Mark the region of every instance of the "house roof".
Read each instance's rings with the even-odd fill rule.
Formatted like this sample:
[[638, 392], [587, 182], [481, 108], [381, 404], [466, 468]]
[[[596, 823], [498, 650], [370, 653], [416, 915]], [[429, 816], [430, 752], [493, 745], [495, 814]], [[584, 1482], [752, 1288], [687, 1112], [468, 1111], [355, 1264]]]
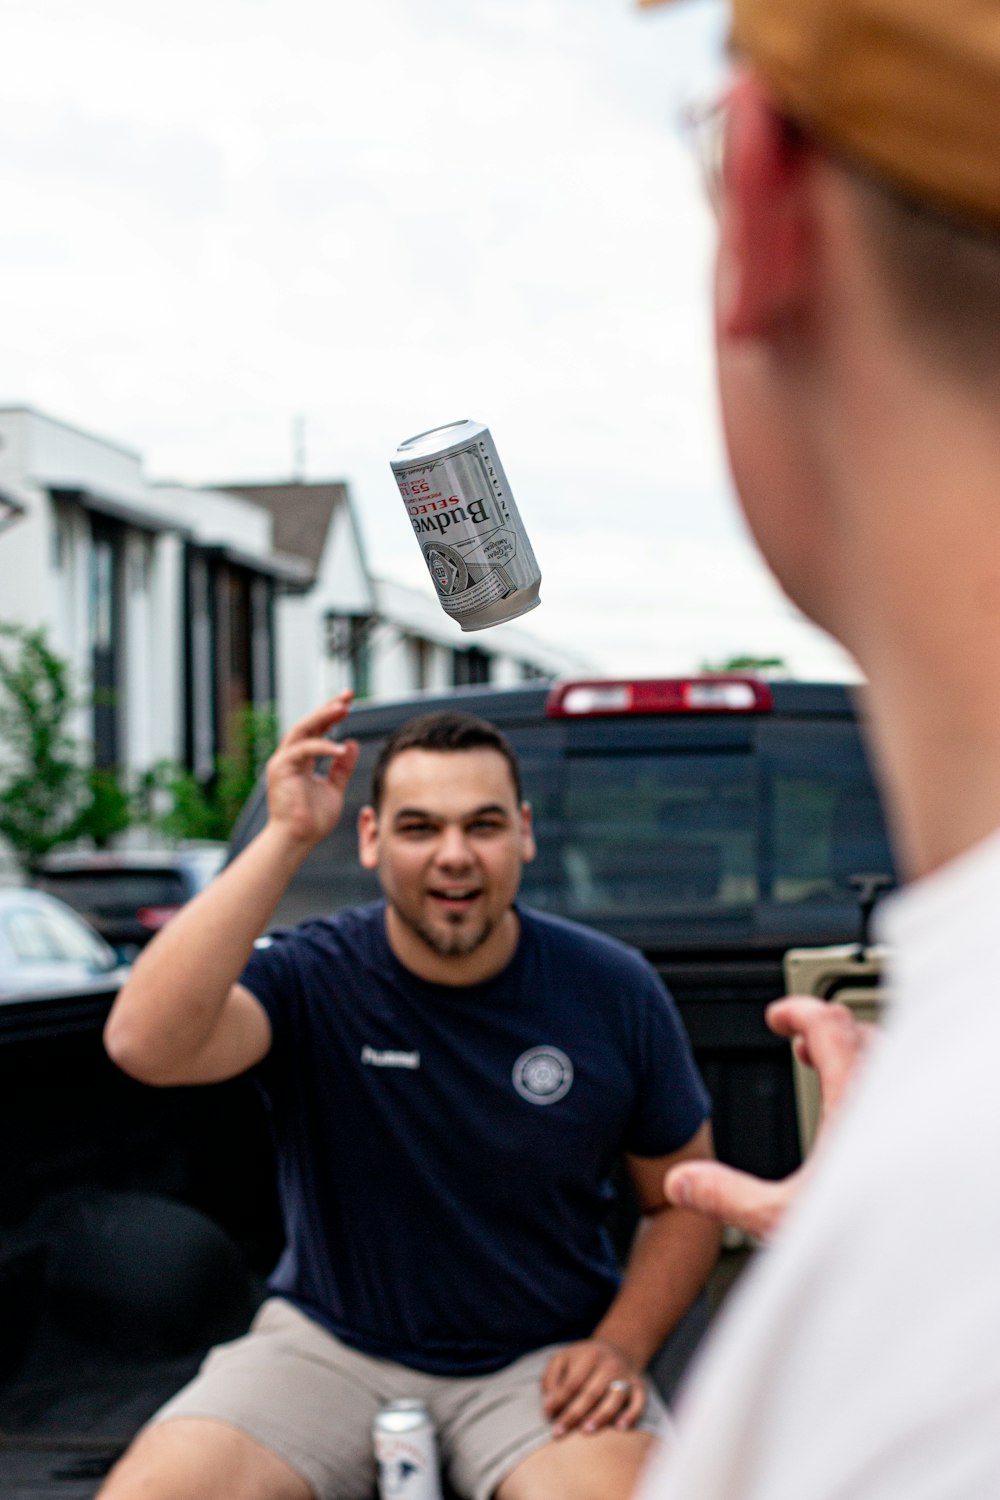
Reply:
[[52, 416], [30, 404], [16, 403], [9, 405], [0, 405], [0, 416], [22, 417], [51, 428], [56, 428], [83, 438], [88, 442], [95, 442], [140, 464], [142, 456], [138, 451], [116, 440], [97, 435], [89, 430]]
[[347, 487], [343, 482], [316, 483], [302, 482], [271, 483], [233, 483], [214, 486], [218, 490], [250, 500], [268, 510], [273, 517], [275, 550], [307, 560], [314, 575], [318, 570], [334, 511], [343, 504], [351, 510]]

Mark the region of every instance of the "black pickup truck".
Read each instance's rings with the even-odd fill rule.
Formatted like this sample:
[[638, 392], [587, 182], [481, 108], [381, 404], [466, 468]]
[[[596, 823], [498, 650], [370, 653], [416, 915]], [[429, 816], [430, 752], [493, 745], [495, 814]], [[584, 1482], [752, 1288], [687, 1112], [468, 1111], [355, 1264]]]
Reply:
[[[498, 723], [517, 748], [535, 818], [540, 855], [525, 871], [524, 902], [592, 924], [642, 948], [674, 993], [714, 1102], [717, 1145], [722, 1158], [764, 1175], [782, 1175], [799, 1160], [795, 1102], [788, 1050], [767, 1032], [762, 1010], [782, 989], [782, 956], [789, 947], [851, 942], [860, 937], [857, 876], [892, 875], [885, 829], [861, 737], [856, 700], [843, 687], [714, 677], [683, 681], [583, 682], [505, 690], [474, 689], [356, 708], [350, 726], [363, 751], [342, 826], [307, 862], [276, 915], [276, 926], [373, 896], [376, 887], [355, 858], [354, 822], [380, 742], [404, 717], [436, 707], [456, 705]], [[0, 1005], [0, 1500], [84, 1500], [144, 1418], [193, 1371], [208, 1344], [245, 1327], [281, 1247], [270, 1140], [259, 1099], [246, 1079], [204, 1088], [149, 1089], [118, 1073], [102, 1051], [100, 1032], [112, 994]], [[265, 805], [259, 788], [234, 831], [234, 853], [261, 827]]]

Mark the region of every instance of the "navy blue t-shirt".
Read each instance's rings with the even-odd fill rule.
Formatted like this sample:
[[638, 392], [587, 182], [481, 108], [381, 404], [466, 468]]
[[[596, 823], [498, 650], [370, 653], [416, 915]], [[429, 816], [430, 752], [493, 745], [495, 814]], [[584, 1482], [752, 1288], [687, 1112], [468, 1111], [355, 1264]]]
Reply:
[[485, 984], [454, 988], [422, 981], [396, 960], [385, 934], [385, 903], [377, 902], [275, 934], [258, 945], [241, 978], [272, 1020], [273, 1046], [254, 1074], [271, 1108], [287, 1246], [269, 1285], [354, 1348], [436, 1374], [471, 1374], [493, 1370], [542, 1345], [589, 1336], [619, 1286], [615, 1257], [606, 1230], [609, 1173], [622, 1151], [654, 1157], [684, 1146], [705, 1119], [709, 1105], [674, 1005], [655, 972], [635, 950], [575, 924], [518, 908], [522, 934], [509, 966]]

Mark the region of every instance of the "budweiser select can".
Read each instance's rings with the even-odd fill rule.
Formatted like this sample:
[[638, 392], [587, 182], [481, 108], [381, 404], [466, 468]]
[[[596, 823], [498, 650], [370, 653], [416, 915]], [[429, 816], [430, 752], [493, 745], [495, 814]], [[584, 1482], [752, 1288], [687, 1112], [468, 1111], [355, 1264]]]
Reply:
[[443, 609], [467, 632], [515, 619], [538, 605], [541, 575], [489, 430], [482, 424], [468, 419], [426, 431], [401, 443], [390, 464]]
[[373, 1440], [380, 1500], [442, 1500], [435, 1434], [428, 1410], [422, 1401], [414, 1398], [395, 1400], [382, 1407], [376, 1415], [373, 1426]]

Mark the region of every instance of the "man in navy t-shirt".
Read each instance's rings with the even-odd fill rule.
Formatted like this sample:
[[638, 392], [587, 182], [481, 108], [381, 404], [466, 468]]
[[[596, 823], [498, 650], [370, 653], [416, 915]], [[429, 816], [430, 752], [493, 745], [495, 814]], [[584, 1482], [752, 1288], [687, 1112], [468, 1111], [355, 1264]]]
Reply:
[[[431, 714], [405, 724], [384, 747], [359, 824], [360, 861], [379, 874], [384, 900], [260, 938], [288, 882], [313, 847], [337, 826], [358, 746], [325, 738], [349, 713], [346, 693], [290, 729], [268, 766], [269, 822], [249, 847], [146, 948], [108, 1018], [107, 1050], [128, 1072], [152, 1084], [207, 1083], [250, 1071], [268, 1103], [275, 1137], [287, 1245], [250, 1333], [212, 1352], [199, 1375], [154, 1418], [106, 1482], [104, 1500], [144, 1495], [273, 1500], [368, 1500], [374, 1481], [370, 1423], [384, 1401], [417, 1396], [429, 1407], [452, 1484], [471, 1500], [626, 1499], [648, 1452], [663, 1406], [641, 1372], [702, 1286], [717, 1252], [717, 1230], [696, 1215], [664, 1203], [663, 1174], [679, 1160], [711, 1154], [707, 1099], [673, 1004], [652, 968], [635, 951], [577, 925], [522, 909], [516, 899], [523, 862], [535, 855], [531, 821], [512, 748], [496, 728], [463, 714]], [[605, 1230], [610, 1174], [623, 1153], [645, 1220], [623, 1277]]]

